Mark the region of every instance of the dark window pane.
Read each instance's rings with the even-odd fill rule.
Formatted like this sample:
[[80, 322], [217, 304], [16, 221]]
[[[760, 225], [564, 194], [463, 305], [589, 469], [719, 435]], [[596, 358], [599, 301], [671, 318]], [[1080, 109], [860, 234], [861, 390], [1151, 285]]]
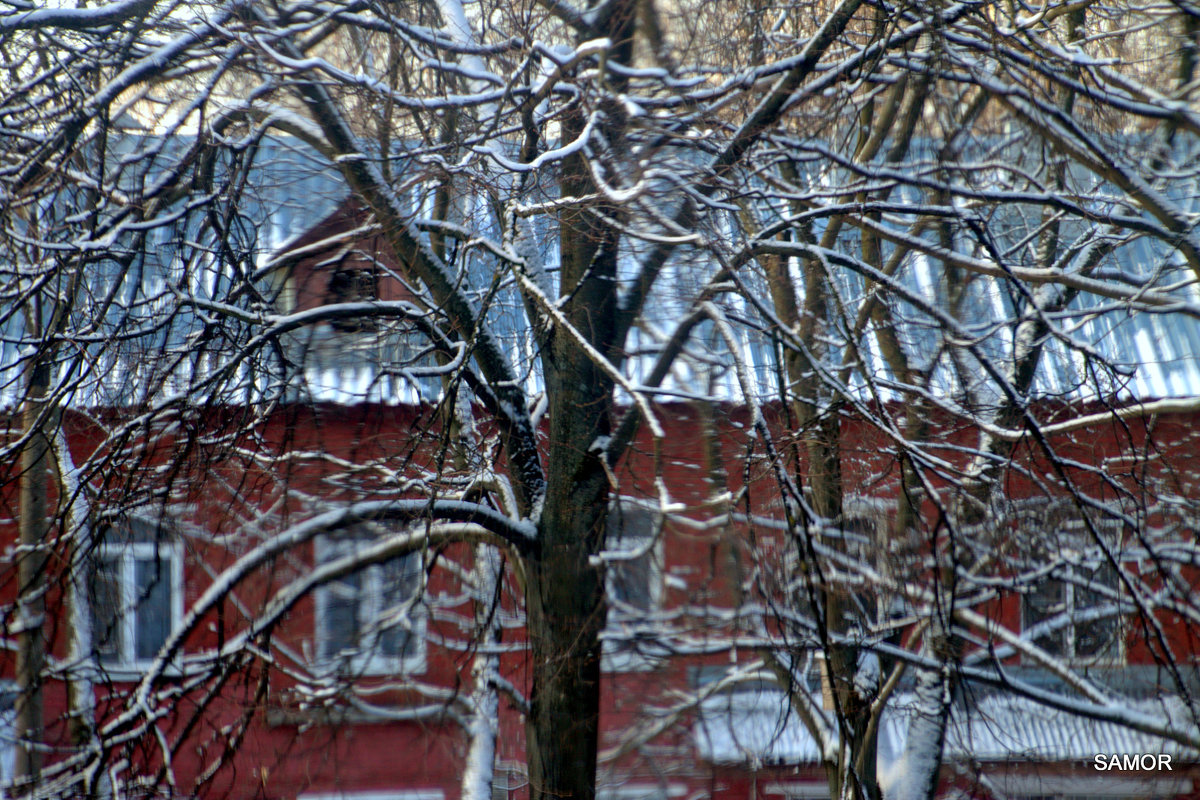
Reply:
[[136, 641], [135, 657], [140, 660], [154, 659], [170, 633], [172, 621], [171, 602], [172, 578], [169, 559], [140, 558], [135, 561], [134, 588], [136, 601], [135, 618]]
[[1080, 658], [1095, 659], [1116, 657], [1118, 653], [1117, 648], [1117, 640], [1118, 627], [1116, 618], [1108, 618], [1077, 624], [1075, 628], [1075, 655]]
[[[378, 639], [378, 654], [393, 657], [411, 656], [416, 653], [417, 641], [411, 627], [411, 612], [408, 607], [419, 591], [421, 559], [413, 555], [387, 562], [379, 567], [379, 578], [382, 584], [382, 606], [380, 610], [381, 621], [387, 621], [388, 627], [382, 630]], [[397, 611], [408, 611], [408, 619], [395, 617]]]
[[392, 657], [406, 657], [416, 654], [416, 640], [414, 635], [406, 626], [404, 622], [399, 622], [380, 632], [377, 652], [381, 655]]
[[[1075, 626], [1075, 656], [1082, 658], [1094, 659], [1116, 657], [1119, 638], [1119, 619], [1115, 614], [1109, 616], [1077, 622]], [[1074, 590], [1074, 613], [1094, 611], [1099, 607], [1109, 606], [1113, 600], [1102, 593], [1076, 586]], [[1116, 575], [1110, 567], [1105, 567], [1097, 572], [1093, 578], [1097, 585], [1110, 589], [1115, 589], [1117, 585]]]
[[[1025, 626], [1031, 627], [1066, 612], [1066, 593], [1064, 584], [1058, 581], [1046, 580], [1035, 587], [1033, 591], [1025, 596]], [[1069, 624], [1037, 638], [1036, 643], [1052, 655], [1065, 655], [1065, 636], [1068, 632]]]
[[647, 554], [632, 560], [614, 562], [610, 567], [610, 580], [613, 599], [621, 603], [643, 611], [651, 610], [653, 603], [652, 583], [653, 573], [651, 554]]
[[331, 658], [357, 648], [359, 639], [359, 610], [361, 602], [361, 574], [353, 573], [329, 584], [325, 591], [323, 621], [323, 634], [321, 638], [322, 657]]
[[1090, 577], [1090, 583], [1066, 582], [1051, 580], [1044, 581], [1025, 597], [1025, 625], [1029, 627], [1056, 616], [1061, 625], [1058, 631], [1038, 638], [1036, 642], [1053, 655], [1064, 655], [1082, 659], [1114, 658], [1119, 655], [1120, 621], [1116, 614], [1092, 619], [1092, 614], [1115, 602], [1109, 594], [1117, 585], [1114, 572], [1106, 566]]
[[[414, 554], [371, 566], [330, 584], [322, 590], [321, 616], [318, 621], [319, 657], [328, 660], [350, 656], [357, 668], [369, 666], [371, 658], [404, 658], [419, 654], [421, 642], [414, 618], [419, 618], [411, 607], [420, 590], [422, 561], [419, 555]], [[352, 554], [358, 540], [339, 540], [319, 551], [321, 559], [327, 562]]]
[[386, 562], [379, 568], [383, 586], [384, 607], [390, 607], [411, 601], [415, 596], [419, 588], [420, 574], [420, 560], [418, 556], [411, 555]]
[[654, 515], [646, 509], [613, 509], [609, 515], [608, 522], [607, 549], [627, 552], [646, 550], [645, 554], [633, 559], [611, 561], [608, 566], [608, 581], [611, 600], [618, 604], [622, 604], [644, 611], [650, 611], [654, 604], [654, 582], [656, 578], [653, 547], [648, 547], [653, 534]]
[[[375, 274], [370, 268], [349, 266], [337, 269], [330, 278], [328, 291], [330, 303], [349, 303], [375, 301], [378, 297], [377, 283]], [[336, 330], [351, 333], [376, 329], [376, 323], [370, 317], [335, 318], [328, 323]]]
[[94, 629], [93, 633], [96, 649], [100, 658], [110, 660], [119, 659], [121, 654], [121, 631], [120, 627], [121, 601], [119, 570], [120, 563], [115, 559], [101, 559], [97, 565], [91, 588], [91, 605]]

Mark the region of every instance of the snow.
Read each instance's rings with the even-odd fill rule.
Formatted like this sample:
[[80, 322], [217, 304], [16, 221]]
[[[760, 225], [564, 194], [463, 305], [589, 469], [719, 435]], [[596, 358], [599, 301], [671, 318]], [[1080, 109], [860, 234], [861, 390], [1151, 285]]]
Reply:
[[[1116, 723], [1091, 719], [1056, 709], [1047, 708], [1027, 698], [993, 693], [981, 700], [972, 710], [965, 722], [951, 726], [948, 747], [954, 752], [990, 761], [1090, 762], [1096, 753], [1122, 754], [1162, 753], [1189, 759], [1196, 757], [1197, 751], [1170, 740], [1131, 729]], [[1176, 725], [1187, 725], [1191, 717], [1185, 704], [1178, 696], [1125, 701], [1133, 712], [1173, 720]]]
[[863, 649], [859, 654], [859, 663], [854, 678], [854, 687], [857, 694], [865, 700], [873, 700], [878, 694], [880, 687], [881, 672], [880, 661], [877, 653], [868, 649]]
[[505, 148], [501, 142], [493, 140], [479, 150], [488, 156], [507, 171], [515, 173], [537, 173], [547, 165], [583, 150], [594, 133], [600, 112], [593, 112], [589, 116], [584, 128], [574, 140], [559, 147], [544, 151], [531, 161], [527, 163], [516, 161], [505, 154]]
[[452, 41], [468, 51], [460, 58], [459, 67], [462, 73], [469, 77], [476, 90], [484, 83], [492, 83], [503, 86], [505, 82], [486, 67], [481, 57], [470, 50], [475, 44], [471, 26], [467, 19], [466, 11], [461, 0], [438, 0], [437, 4], [448, 26], [448, 33]]
[[498, 552], [492, 547], [480, 544], [475, 549], [476, 564], [473, 573], [477, 621], [483, 624], [483, 641], [472, 662], [472, 686], [470, 699], [471, 717], [467, 727], [469, 745], [462, 778], [462, 800], [491, 800], [497, 738], [499, 725], [499, 657], [490, 646], [499, 643], [500, 625], [497, 614], [493, 614], [491, 606], [495, 601], [496, 589], [501, 578], [501, 564]]
[[923, 669], [918, 672], [907, 730], [902, 746], [891, 745], [888, 749], [889, 753], [899, 753], [898, 757], [890, 764], [883, 764], [879, 772], [879, 783], [889, 800], [926, 800], [931, 797], [940, 777], [944, 746], [950, 713], [950, 687], [949, 666], [944, 666], [941, 670]]
[[780, 690], [763, 689], [758, 691], [740, 691], [711, 698], [701, 704], [692, 731], [692, 739], [701, 760], [717, 764], [734, 764], [747, 763], [752, 765], [817, 763], [822, 755], [820, 749], [789, 704], [786, 695]]
[[[986, 693], [969, 707], [953, 705], [941, 754], [937, 752], [940, 735], [936, 724], [940, 699], [935, 676], [932, 698], [922, 703], [913, 692], [900, 692], [889, 700], [881, 719], [877, 763], [878, 776], [889, 798], [920, 797], [920, 782], [913, 778], [926, 775], [939, 758], [966, 763], [1033, 763], [1090, 762], [1097, 753], [1122, 754], [1163, 753], [1181, 760], [1195, 759], [1200, 752], [1159, 736], [1136, 731], [1114, 722], [1100, 721], [1044, 706], [1030, 699], [997, 692]], [[775, 687], [731, 692], [709, 698], [700, 705], [691, 733], [700, 759], [714, 764], [787, 765], [820, 763], [821, 752], [782, 691]], [[1126, 701], [1134, 713], [1164, 718], [1185, 727], [1192, 717], [1182, 698], [1166, 697]]]
[[[124, 732], [168, 713], [156, 685], [199, 620], [257, 571], [323, 533], [375, 514], [397, 521], [436, 514], [435, 538], [509, 545], [516, 554], [534, 554], [544, 488], [538, 424], [547, 407], [537, 347], [544, 336], [593, 360], [618, 389], [615, 407], [631, 402], [660, 446], [665, 436], [654, 401], [667, 398], [744, 404], [781, 494], [766, 501], [786, 508], [787, 534], [821, 539], [810, 548], [837, 579], [892, 595], [905, 614], [921, 614], [935, 593], [824, 544], [836, 521], [815, 518], [764, 406], [788, 401], [778, 354], [786, 346], [817, 357], [805, 369], [823, 385], [813, 408], [873, 418], [889, 455], [903, 449], [925, 483], [921, 503], [938, 504], [940, 480], [977, 479], [1028, 429], [986, 409], [1026, 409], [1047, 393], [1070, 401], [1137, 397], [1116, 418], [1200, 410], [1200, 301], [1180, 254], [1199, 272], [1194, 177], [1183, 179], [1194, 157], [1179, 157], [1179, 175], [1139, 168], [1120, 138], [1089, 138], [1078, 121], [1053, 115], [981, 62], [973, 82], [1048, 127], [1040, 142], [1073, 158], [1070, 192], [1047, 187], [1050, 167], [1027, 141], [979, 142], [935, 164], [930, 151], [947, 143], [919, 144], [903, 163], [848, 155], [834, 136], [803, 142], [779, 118], [814, 95], [858, 102], [842, 86], [922, 69], [931, 30], [958, 49], [956, 19], [977, 6], [946, 5], [937, 19], [908, 18], [861, 48], [843, 48], [838, 15], [757, 67], [629, 67], [610, 63], [612, 43], [600, 37], [569, 48], [546, 23], [555, 45], [501, 38], [504, 18], [473, 19], [477, 5], [436, 0], [444, 30], [388, 25], [382, 9], [327, 20], [396, 34], [445, 94], [411, 94], [382, 79], [368, 52], [360, 69], [269, 30], [269, 11], [243, 2], [177, 23], [167, 39], [130, 39], [129, 60], [99, 71], [94, 94], [42, 124], [57, 134], [14, 144], [28, 163], [3, 190], [10, 200], [61, 178], [96, 201], [39, 197], [50, 226], [12, 220], [14, 242], [90, 269], [66, 341], [77, 348], [57, 368], [55, 394], [65, 406], [147, 406], [111, 442], [178, 405], [433, 400], [447, 377], [472, 383], [456, 397], [461, 415], [478, 399], [495, 417], [479, 428], [464, 416], [464, 438], [490, 462], [517, 466], [506, 476], [475, 466], [469, 491], [478, 504], [442, 499], [355, 505], [276, 532], [219, 572], [175, 631], [110, 733]], [[1184, 754], [1198, 745], [1194, 722], [1178, 697], [1144, 702], [1099, 689], [1074, 667], [1028, 643], [1035, 630], [987, 637], [1047, 669], [1071, 691], [1046, 691], [1019, 681], [953, 703], [948, 666], [909, 652], [917, 684], [904, 684], [882, 713], [878, 767], [891, 797], [926, 795], [942, 760], [1073, 760], [1082, 741]], [[240, 204], [244, 240], [198, 227], [222, 216], [231, 167], [218, 156], [214, 186], [192, 191], [179, 177], [201, 158], [195, 138], [112, 135], [94, 176], [74, 138], [117, 102], [153, 104], [137, 93], [174, 68], [223, 69], [233, 51], [252, 51], [265, 78], [251, 98], [299, 87], [304, 108], [189, 97], [183, 119], [217, 116], [208, 133], [242, 151], [261, 146], [262, 167], [243, 174], [261, 202]], [[287, 278], [272, 257], [347, 196], [347, 185], [376, 215], [370, 235], [387, 235], [422, 299], [417, 303], [347, 303], [282, 314], [266, 284]], [[717, 763], [810, 763], [836, 753], [815, 695], [740, 688], [704, 696], [695, 709], [692, 737], [703, 756]], [[618, 245], [616, 334], [601, 347], [566, 321], [572, 287], [560, 285], [555, 219], [574, 206], [603, 215]], [[498, 692], [514, 690], [497, 672], [498, 641], [486, 641], [472, 653], [470, 693], [452, 711], [470, 742], [463, 772], [463, 798], [487, 800], [496, 753]], [[353, 90], [368, 109], [453, 112], [475, 138], [431, 147], [391, 171], [338, 102]], [[824, 271], [833, 308], [811, 336], [779, 320], [757, 264], [781, 258], [802, 302], [807, 278]], [[289, 129], [327, 154], [306, 166], [325, 180], [298, 178], [286, 203], [261, 184], [290, 169], [268, 141], [220, 125], [244, 115], [259, 126]], [[232, 656], [318, 585], [362, 564], [344, 560], [315, 570], [269, 597], [244, 634], [198, 659]], [[92, 9], [19, 9], [0, 16], [0, 29], [108, 25], [142, 5], [124, 0]], [[970, 444], [904, 441], [907, 419], [878, 417], [899, 397], [981, 434]], [[19, 405], [21, 357], [32, 352], [21, 314], [5, 312], [0, 333], [0, 403]], [[10, 289], [24, 310], [53, 295], [48, 261], [17, 267]], [[550, 189], [559, 160], [582, 154], [598, 190], [584, 199]], [[877, 653], [862, 651], [852, 681], [859, 698], [875, 698], [883, 677]], [[1064, 217], [1062, 256], [1048, 261], [1033, 253], [1048, 212]], [[772, 645], [758, 630], [724, 642], [702, 626], [680, 649]], [[695, 498], [661, 478], [643, 477], [663, 509], [680, 514]], [[345, 337], [328, 324], [337, 314], [376, 316], [384, 333]], [[584, 11], [548, 0], [549, 11], [570, 26], [600, 21], [613, 0]], [[429, 220], [428, 185], [445, 180], [454, 196], [450, 220]], [[73, 657], [81, 664], [92, 646], [76, 579]], [[368, 557], [386, 558], [424, 543], [407, 533], [380, 543]], [[1042, 435], [1063, 434], [1113, 419], [1108, 413], [1047, 425]], [[616, 463], [630, 441], [622, 432], [587, 443]], [[822, 226], [847, 214], [857, 233], [819, 245]], [[1144, 93], [1149, 121], [1190, 111]], [[989, 688], [1008, 679], [966, 661], [961, 675]], [[87, 507], [71, 508], [76, 549], [88, 550]], [[555, 138], [570, 103], [581, 109], [578, 137]], [[1107, 69], [1073, 50], [1050, 49], [1065, 66]], [[498, 579], [478, 572], [473, 600], [484, 606]], [[812, 166], [785, 180], [771, 170], [791, 156]], [[867, 234], [880, 239], [883, 260], [857, 253]], [[766, 612], [739, 607], [727, 617], [753, 626]], [[81, 474], [62, 456], [64, 487], [80, 488]], [[1038, 377], [1022, 384], [1017, 367], [1036, 354]], [[989, 591], [1008, 576], [963, 572]], [[443, 360], [406, 345], [433, 338]], [[929, 233], [928, 219], [957, 229], [943, 239]], [[1101, 270], [1087, 265], [1087, 254], [1112, 251]], [[430, 230], [458, 243], [444, 250], [431, 246]], [[390, 712], [393, 718], [423, 717], [422, 706]], [[667, 587], [686, 593], [687, 579], [670, 573]], [[521, 135], [541, 149], [516, 156]], [[1137, 512], [1090, 505], [1128, 521]], [[1030, 476], [1053, 490], [1062, 475]], [[196, 353], [215, 331], [224, 344]], [[246, 263], [260, 266], [250, 283], [241, 279]], [[476, 547], [481, 570], [495, 553]], [[450, 495], [462, 486], [428, 482]], [[56, 105], [31, 94], [49, 116]], [[1137, 601], [1158, 602], [1143, 585]], [[506, 454], [490, 424], [499, 420]], [[210, 34], [229, 50], [207, 49]], [[78, 157], [67, 172], [54, 160]], [[218, 241], [239, 252], [217, 256]], [[758, 104], [747, 120], [736, 109]]]
[[41, 8], [29, 10], [16, 10], [0, 14], [0, 33], [38, 28], [51, 28], [58, 27], [74, 29], [103, 27], [119, 23], [136, 15], [147, 11], [155, 4], [155, 0], [120, 0], [93, 7], [69, 8]]
[[[1174, 312], [1131, 316], [1118, 327], [1099, 317], [1088, 320], [1072, 334], [1075, 342], [1109, 361], [1132, 366], [1134, 378], [1115, 390], [1142, 400], [1200, 397], [1200, 368], [1185, 354], [1200, 345], [1194, 318], [1200, 311], [1182, 295], [1066, 274], [1048, 276], [1028, 268], [1014, 268], [1012, 274], [1030, 280], [1059, 279], [1088, 292], [1104, 292], [1122, 302], [1148, 303]], [[264, 195], [260, 208], [247, 211], [269, 221], [267, 245], [286, 249], [286, 242], [319, 221], [345, 193], [345, 185], [328, 177], [328, 163], [311, 156], [287, 156], [287, 146], [266, 140], [263, 147], [273, 147], [271, 160], [263, 162], [256, 195]], [[400, 404], [429, 398], [436, 381], [421, 382], [377, 380], [382, 366], [333, 345], [324, 356], [317, 340], [313, 358], [304, 362], [306, 376], [297, 383], [315, 399], [349, 403], [366, 399]], [[1081, 350], [1065, 351], [1057, 341], [1051, 341], [1043, 370], [1034, 391], [1070, 391], [1086, 399], [1097, 390], [1079, 382]], [[522, 219], [515, 242], [539, 288], [546, 292], [557, 262], [553, 236], [534, 237], [530, 220]], [[729, 354], [755, 366], [746, 374], [749, 384], [760, 397], [774, 395], [772, 371], [757, 363], [759, 350], [770, 351], [745, 331], [740, 331]], [[673, 370], [658, 391], [689, 396], [704, 396], [710, 389], [692, 385], [696, 374], [684, 368]], [[937, 290], [928, 260], [918, 260], [916, 269], [907, 273], [914, 293], [924, 299]], [[650, 355], [636, 355], [627, 359], [622, 370], [634, 386], [646, 388], [642, 378], [654, 367]], [[962, 253], [953, 257], [962, 268], [1002, 276], [994, 264]], [[981, 315], [991, 319], [1004, 309], [999, 291], [979, 295], [987, 307]], [[670, 319], [672, 310], [656, 295], [642, 315]], [[732, 374], [716, 384], [716, 392], [734, 399], [742, 393]], [[881, 225], [878, 231], [902, 244], [917, 243], [900, 229]], [[172, 264], [151, 265], [144, 276], [148, 289]], [[549, 160], [583, 144], [583, 137], [541, 155]], [[94, 240], [76, 242], [81, 246], [111, 245], [115, 230]], [[528, 375], [530, 393], [536, 393], [541, 386], [536, 363]], [[282, 109], [263, 110], [298, 123], [306, 118]], [[943, 383], [938, 386], [947, 396], [938, 401], [949, 406], [956, 385]], [[113, 370], [105, 378], [116, 387], [130, 374]], [[5, 380], [0, 402], [12, 404], [12, 382]], [[510, 167], [511, 155], [493, 143], [487, 146]], [[937, 346], [937, 339], [908, 337], [919, 348]], [[297, 196], [322, 198], [320, 203], [297, 204]], [[523, 314], [516, 304], [504, 312], [519, 320]], [[97, 393], [77, 399], [83, 404], [95, 403]], [[873, 353], [874, 337], [867, 337], [865, 352]], [[175, 381], [186, 386], [188, 376], [180, 374]], [[988, 351], [990, 358], [1003, 357], [1003, 352]], [[884, 386], [885, 398], [896, 392]], [[15, 353], [3, 362], [14, 363]]]

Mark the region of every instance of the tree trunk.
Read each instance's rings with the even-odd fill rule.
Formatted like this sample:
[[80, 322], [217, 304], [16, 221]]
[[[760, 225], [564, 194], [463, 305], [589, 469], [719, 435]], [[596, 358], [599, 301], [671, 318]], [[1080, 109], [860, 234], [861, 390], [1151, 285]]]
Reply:
[[[539, 532], [540, 551], [530, 564], [527, 587], [528, 627], [533, 661], [531, 706], [527, 735], [532, 800], [590, 800], [594, 795], [600, 698], [600, 635], [606, 617], [603, 570], [589, 561], [602, 547], [610, 490], [601, 447], [594, 444], [611, 434], [612, 379], [591, 361], [570, 333], [557, 329], [544, 359], [550, 415], [547, 494]], [[574, 329], [603, 351], [608, 349], [614, 316], [615, 237], [608, 231], [592, 230], [582, 214], [574, 220], [580, 226], [563, 236], [563, 286], [592, 266], [565, 312]], [[599, 243], [589, 238], [591, 232], [603, 237]]]
[[[812, 509], [824, 521], [843, 521], [840, 419], [831, 396], [823, 389], [815, 366], [805, 354], [793, 348], [785, 354], [785, 372], [791, 392], [791, 406], [797, 433], [803, 435], [807, 456], [803, 461]], [[831, 797], [874, 800], [880, 796], [876, 776], [876, 736], [869, 736], [872, 698], [858, 686], [859, 646], [829, 642], [822, 668], [826, 670], [837, 714], [841, 739], [837, 761], [824, 763]], [[786, 259], [774, 256], [763, 259], [776, 315], [808, 348], [808, 353], [823, 354], [822, 339], [826, 288], [821, 265], [812, 261], [805, 263], [804, 313], [802, 317]], [[826, 613], [824, 624], [829, 633], [844, 634], [853, 626], [853, 603], [837, 592], [823, 592]]]
[[[560, 220], [560, 295], [566, 299], [561, 311], [573, 330], [553, 329], [543, 342], [542, 361], [550, 412], [546, 498], [539, 531], [539, 553], [532, 561], [527, 584], [527, 618], [533, 664], [527, 743], [532, 800], [590, 800], [594, 798], [599, 729], [601, 646], [599, 635], [607, 621], [603, 568], [590, 559], [602, 549], [611, 488], [603, 455], [611, 431], [614, 381], [587, 353], [577, 338], [581, 337], [601, 354], [616, 361], [614, 349], [618, 348], [616, 279], [619, 230], [607, 220], [620, 219], [621, 209], [600, 202], [597, 208], [577, 207], [564, 211]], [[637, 3], [620, 0], [594, 29], [578, 33], [580, 43], [604, 35], [613, 42], [607, 58], [630, 65]], [[561, 197], [594, 197], [598, 192], [584, 153], [575, 153], [561, 161]], [[579, 106], [563, 120], [562, 141], [579, 138], [588, 120]], [[602, 142], [623, 140], [623, 116], [614, 108], [602, 130]], [[616, 92], [627, 82], [618, 75], [605, 75]]]
[[499, 671], [499, 658], [496, 648], [500, 641], [501, 629], [499, 618], [497, 588], [501, 579], [501, 561], [499, 553], [490, 545], [479, 544], [475, 548], [474, 589], [476, 596], [476, 622], [479, 627], [481, 640], [472, 665], [471, 717], [468, 726], [468, 749], [461, 787], [461, 800], [490, 800], [494, 780], [495, 754], [499, 715], [499, 697], [495, 679]]
[[603, 570], [589, 560], [601, 548], [610, 489], [600, 450], [591, 444], [610, 430], [608, 411], [612, 395], [611, 381], [572, 346], [555, 348], [556, 369], [547, 375], [551, 417], [548, 468], [548, 490], [539, 533], [540, 550], [529, 566], [527, 586], [527, 616], [532, 658], [531, 707], [527, 725], [527, 743], [532, 800], [591, 800], [594, 793], [599, 728], [601, 644], [598, 638], [606, 619]]
[[27, 369], [27, 391], [23, 412], [23, 430], [28, 438], [22, 451], [19, 502], [19, 530], [21, 550], [17, 560], [19, 587], [19, 603], [16, 667], [17, 697], [15, 703], [15, 733], [18, 741], [14, 769], [15, 785], [32, 788], [39, 782], [42, 763], [40, 745], [43, 737], [44, 711], [42, 676], [46, 658], [45, 611], [47, 547], [48, 543], [47, 500], [49, 489], [49, 440], [45, 431], [48, 421], [43, 419], [50, 379], [50, 367], [41, 354], [34, 356]]

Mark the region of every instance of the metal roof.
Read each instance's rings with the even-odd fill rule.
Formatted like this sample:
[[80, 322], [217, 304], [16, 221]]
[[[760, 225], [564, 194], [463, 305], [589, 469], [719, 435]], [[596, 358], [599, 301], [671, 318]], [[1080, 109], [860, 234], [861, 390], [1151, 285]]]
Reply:
[[[81, 405], [117, 405], [149, 393], [183, 393], [230, 354], [216, 350], [193, 357], [191, 344], [205, 326], [193, 309], [175, 307], [170, 287], [181, 283], [199, 296], [222, 300], [222, 282], [237, 271], [262, 265], [324, 219], [346, 199], [347, 191], [337, 171], [315, 152], [291, 139], [264, 139], [246, 177], [247, 190], [237, 207], [232, 264], [221, 249], [197, 260], [194, 249], [213, 247], [201, 228], [202, 214], [183, 213], [175, 226], [156, 229], [136, 248], [130, 235], [112, 242], [108, 259], [93, 259], [87, 273], [93, 298], [113, 292], [122, 302], [107, 309], [100, 331], [143, 324], [147, 335], [119, 344], [98, 335], [64, 356], [92, 361], [88, 377], [73, 389], [72, 402]], [[1054, 337], [1045, 351], [1033, 394], [1074, 400], [1098, 397], [1148, 399], [1200, 396], [1200, 320], [1173, 309], [1134, 312], [1119, 302], [1080, 293], [1056, 321]], [[219, 394], [225, 403], [281, 396], [339, 402], [413, 402], [437, 387], [387, 375], [401, 342], [353, 340], [318, 326], [293, 338], [302, 355], [298, 369], [241, 363], [229, 377], [236, 390]], [[911, 255], [896, 278], [914, 302], [898, 299], [892, 305], [897, 335], [913, 363], [931, 373], [933, 389], [952, 403], [969, 389], [983, 402], [998, 399], [998, 389], [970, 354], [952, 364], [934, 320], [914, 303], [918, 297], [934, 309], [945, 305], [948, 276], [932, 258]], [[681, 247], [667, 265], [630, 340], [624, 369], [634, 386], [647, 374], [663, 338], [718, 267], [704, 250]], [[518, 291], [483, 248], [471, 248], [463, 261], [464, 284], [487, 309], [487, 320], [533, 392], [541, 388], [533, 338]], [[696, 330], [689, 356], [681, 359], [659, 391], [669, 394], [715, 396], [736, 401], [743, 397], [728, 345], [703, 324]], [[996, 364], [1012, 360], [1014, 302], [1011, 288], [994, 279], [975, 279], [958, 314], [964, 330]], [[120, 165], [117, 186], [142, 186], [171, 165], [190, 140], [127, 135], [113, 138], [112, 163]], [[1105, 268], [1129, 284], [1186, 278], [1176, 253], [1148, 237], [1123, 238], [1108, 257]], [[1042, 223], [1038, 208], [1012, 201], [987, 212], [963, 208], [985, 225], [996, 249], [1014, 252]], [[736, 357], [749, 367], [751, 390], [765, 398], [779, 397], [776, 348], [768, 336], [747, 325], [737, 330]], [[544, 217], [536, 217], [516, 243], [537, 264], [547, 288], [553, 292], [558, 260], [556, 232]], [[18, 397], [21, 317], [12, 314], [0, 326], [0, 399], [8, 406]], [[868, 327], [855, 347], [862, 357], [846, 390], [861, 393], [869, 380], [883, 382], [883, 400], [898, 394]], [[481, 196], [460, 198], [457, 205], [464, 227], [499, 237], [490, 205]], [[1194, 174], [1171, 184], [1170, 197], [1189, 214], [1200, 212], [1200, 186]], [[711, 237], [739, 246], [729, 212], [716, 210], [701, 220]], [[861, 275], [842, 269], [836, 275], [843, 301], [853, 308], [868, 292]], [[891, 225], [911, 225], [928, 199], [912, 186], [901, 186], [898, 199], [912, 205], [912, 213], [891, 215]], [[622, 253], [619, 282], [626, 289], [647, 246], [632, 242]], [[60, 220], [91, 199], [81, 190], [54, 198]], [[1073, 217], [1064, 224], [1063, 237], [1083, 240], [1098, 233]], [[817, 163], [806, 176], [815, 192], [837, 176]], [[744, 299], [722, 299], [730, 315], [754, 318], [757, 312]], [[826, 334], [835, 360], [847, 351], [848, 333], [834, 329]], [[1200, 145], [1187, 141], [1174, 156], [1181, 165], [1200, 160]], [[1200, 309], [1200, 294], [1193, 284], [1173, 289], [1182, 303]], [[528, 202], [551, 198], [553, 187], [523, 195]], [[963, 240], [955, 245], [980, 258], [979, 243]], [[1096, 204], [1111, 203], [1101, 186], [1092, 186]], [[750, 275], [748, 285], [765, 296], [768, 288]], [[792, 265], [798, 289], [803, 291], [799, 262]], [[687, 161], [686, 155], [659, 154], [657, 158]], [[159, 355], [166, 353], [176, 359], [168, 369]], [[1081, 186], [1090, 179], [1082, 174], [1070, 179]], [[169, 325], [154, 324], [173, 312]], [[78, 328], [97, 322], [80, 317]]]
[[[1056, 762], [1091, 761], [1097, 753], [1138, 755], [1146, 753], [1172, 754], [1178, 761], [1196, 761], [1200, 755], [1168, 740], [1109, 722], [1099, 721], [1048, 707], [1022, 697], [994, 693], [970, 705], [954, 705], [943, 751], [944, 758], [977, 762]], [[692, 739], [699, 758], [712, 763], [737, 764], [818, 764], [821, 755], [816, 743], [788, 701], [786, 694], [778, 689], [758, 689], [711, 697], [700, 703], [692, 729]], [[913, 696], [899, 692], [886, 706], [880, 726], [879, 756], [881, 765], [894, 762], [905, 749], [909, 724], [915, 712]], [[1192, 717], [1182, 699], [1175, 696], [1130, 700], [1126, 705], [1132, 710], [1186, 726]]]

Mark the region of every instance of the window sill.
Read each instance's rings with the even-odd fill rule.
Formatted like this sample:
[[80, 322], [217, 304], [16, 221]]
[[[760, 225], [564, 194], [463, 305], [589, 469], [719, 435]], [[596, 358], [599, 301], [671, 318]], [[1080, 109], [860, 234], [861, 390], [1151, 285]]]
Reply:
[[655, 646], [649, 642], [634, 642], [628, 647], [618, 648], [613, 641], [604, 641], [601, 660], [601, 672], [609, 673], [652, 672], [662, 665], [665, 655], [658, 655], [640, 650], [649, 650]]
[[270, 727], [307, 726], [311, 725], [330, 726], [338, 726], [346, 724], [376, 724], [389, 721], [380, 717], [355, 709], [339, 708], [300, 709], [275, 707], [266, 709], [266, 724]]
[[452, 720], [443, 708], [439, 708], [437, 712], [401, 719], [345, 706], [338, 706], [315, 708], [300, 708], [277, 705], [268, 707], [265, 712], [265, 720], [268, 727], [276, 728], [285, 727], [335, 726], [352, 725], [413, 724], [425, 725], [449, 722]]
[[404, 658], [372, 658], [368, 659], [352, 657], [328, 659], [313, 663], [310, 670], [315, 674], [362, 678], [394, 676], [418, 676], [424, 674], [427, 666], [424, 653]]
[[[95, 665], [96, 674], [102, 678], [124, 682], [135, 682], [141, 680], [157, 662], [152, 660], [129, 662], [110, 662], [100, 661]], [[174, 660], [159, 673], [160, 678], [173, 679], [185, 677], [185, 670]]]

